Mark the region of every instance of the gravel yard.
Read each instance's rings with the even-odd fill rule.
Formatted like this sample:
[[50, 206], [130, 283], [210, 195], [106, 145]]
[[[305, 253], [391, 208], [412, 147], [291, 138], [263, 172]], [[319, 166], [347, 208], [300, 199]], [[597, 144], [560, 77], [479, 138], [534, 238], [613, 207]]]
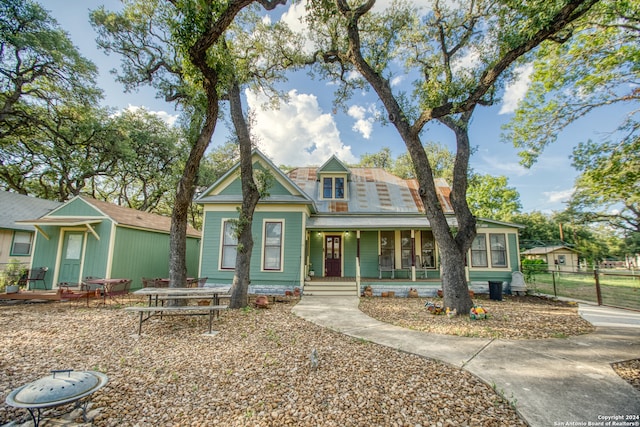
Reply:
[[[95, 426], [190, 426], [211, 425], [238, 426], [431, 426], [513, 426], [524, 425], [513, 408], [489, 387], [468, 373], [447, 365], [348, 337], [311, 324], [290, 313], [292, 304], [276, 304], [268, 310], [229, 310], [214, 327], [221, 332], [214, 337], [201, 335], [208, 329], [206, 317], [177, 317], [146, 322], [141, 339], [133, 335], [137, 326], [136, 317], [116, 308], [86, 308], [82, 304], [50, 303], [0, 306], [0, 319], [5, 326], [0, 342], [0, 379], [1, 389], [0, 424], [13, 420], [28, 421], [26, 410], [8, 407], [3, 401], [12, 389], [47, 375], [53, 369], [99, 370], [109, 376], [109, 384], [91, 396]], [[311, 369], [310, 355], [315, 348], [320, 362], [315, 370]]]
[[[177, 317], [144, 323], [142, 337], [135, 336], [137, 317], [115, 307], [99, 308], [67, 303], [0, 305], [0, 318], [5, 326], [0, 341], [0, 425], [12, 421], [20, 423], [30, 420], [25, 410], [7, 406], [4, 401], [10, 390], [49, 374], [51, 369], [98, 370], [109, 375], [109, 383], [93, 395], [90, 414], [95, 426], [190, 426], [211, 425], [238, 426], [512, 426], [525, 425], [512, 406], [487, 385], [466, 372], [447, 365], [348, 337], [314, 325], [290, 313], [293, 303], [277, 303], [267, 310], [232, 310], [225, 312], [214, 327], [221, 332], [213, 337], [201, 335], [208, 329], [206, 317]], [[363, 300], [362, 309], [390, 323], [397, 323], [397, 306], [405, 305], [406, 314], [424, 310], [423, 300], [374, 298]], [[556, 333], [569, 334], [566, 324], [574, 323], [575, 307], [569, 307], [569, 313], [552, 307], [544, 309], [556, 313], [556, 322], [564, 324]], [[314, 348], [318, 353], [318, 365], [314, 370], [309, 359]], [[459, 322], [463, 320], [430, 315], [430, 320]], [[62, 406], [43, 416], [55, 417], [66, 408]], [[490, 302], [482, 302], [493, 315], [499, 312]], [[540, 328], [546, 329], [554, 322], [547, 318]], [[506, 310], [515, 302], [503, 301], [503, 306]], [[417, 317], [406, 327], [419, 325]], [[582, 326], [579, 333], [589, 332]]]
[[425, 303], [429, 301], [442, 306], [442, 298], [361, 298], [360, 310], [376, 319], [402, 327], [434, 333], [473, 337], [516, 339], [531, 339], [560, 338], [592, 332], [596, 329], [591, 324], [578, 315], [576, 304], [533, 296], [504, 296], [502, 301], [492, 301], [485, 295], [476, 295], [473, 300], [475, 304], [483, 307], [488, 310], [488, 319], [472, 320], [468, 315], [449, 318], [445, 315], [433, 315], [424, 308]]

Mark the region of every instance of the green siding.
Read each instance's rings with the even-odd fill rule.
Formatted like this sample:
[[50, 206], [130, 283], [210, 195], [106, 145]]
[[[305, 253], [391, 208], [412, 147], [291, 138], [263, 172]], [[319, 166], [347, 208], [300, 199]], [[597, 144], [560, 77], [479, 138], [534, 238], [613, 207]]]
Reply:
[[316, 277], [324, 277], [323, 264], [323, 235], [315, 231], [310, 231], [310, 261], [314, 271]]
[[[303, 228], [302, 224], [303, 214], [294, 212], [262, 212], [255, 213], [253, 221], [252, 230], [254, 245], [251, 260], [251, 285], [299, 285], [301, 275], [300, 266], [303, 254]], [[223, 218], [237, 218], [237, 212], [206, 212], [205, 217], [203, 235], [205, 239], [202, 248], [202, 263], [200, 275], [208, 277], [210, 283], [231, 283], [234, 272], [219, 269], [220, 262], [219, 258], [221, 238], [221, 223]], [[285, 222], [283, 247], [283, 271], [274, 272], [266, 271], [261, 271], [262, 261], [263, 223], [265, 219], [281, 220]]]
[[[272, 172], [273, 180], [271, 181], [271, 185], [268, 190], [269, 195], [292, 195], [291, 191], [286, 188], [282, 183], [277, 180], [276, 172]], [[240, 177], [238, 177], [219, 193], [222, 195], [241, 195], [242, 193], [241, 181]], [[266, 170], [260, 163], [257, 162], [253, 164], [254, 170]]]
[[238, 179], [236, 179], [232, 182], [219, 193], [221, 195], [237, 195], [242, 194], [241, 181], [239, 177]]
[[509, 256], [509, 260], [511, 271], [520, 271], [520, 263], [519, 250], [517, 242], [517, 234], [513, 233], [508, 234]]
[[469, 279], [471, 282], [482, 281], [480, 282], [493, 281], [505, 281], [510, 282], [512, 277], [510, 271], [501, 270], [483, 271], [475, 271], [471, 270], [469, 274]]
[[35, 237], [33, 254], [32, 257], [32, 263], [33, 267], [40, 267], [45, 266], [49, 269], [45, 276], [45, 284], [47, 289], [52, 289], [53, 279], [55, 272], [55, 266], [57, 249], [60, 233], [58, 227], [40, 227], [46, 232], [50, 239], [48, 240], [38, 232]]
[[100, 237], [99, 241], [90, 233], [85, 234], [87, 239], [86, 252], [84, 259], [84, 265], [82, 277], [92, 276], [93, 277], [106, 277], [109, 248], [111, 237], [111, 230], [112, 222], [106, 219], [99, 224], [92, 226]]
[[343, 276], [348, 277], [355, 277], [356, 275], [357, 242], [356, 233], [354, 232], [349, 232], [349, 234], [345, 234], [343, 238], [343, 272]]
[[[142, 286], [141, 277], [169, 277], [169, 248], [170, 240], [167, 234], [122, 227], [118, 227], [116, 233], [116, 241], [114, 249], [111, 277], [116, 278], [127, 278], [132, 280], [132, 288], [138, 288]], [[188, 238], [186, 259], [187, 265], [187, 276], [192, 277], [197, 277], [198, 254], [196, 249], [199, 243], [197, 238]]]
[[362, 231], [361, 236], [360, 252], [361, 254], [361, 277], [366, 278], [378, 278], [378, 231]]
[[348, 172], [348, 171], [337, 159], [333, 158], [331, 158], [322, 168], [319, 172], [321, 173], [325, 173], [327, 172], [331, 173], [338, 172]]
[[81, 216], [85, 217], [87, 216], [101, 217], [105, 216], [93, 207], [84, 201], [80, 199], [75, 199], [62, 206], [57, 210], [48, 216]]
[[[111, 226], [111, 220], [104, 220], [100, 223], [92, 225], [92, 226], [101, 239], [97, 240], [92, 233], [85, 232], [86, 245], [85, 248], [83, 269], [81, 273], [81, 277], [91, 276], [98, 277], [105, 277], [107, 265], [107, 257], [110, 238]], [[38, 232], [36, 238], [36, 243], [34, 247], [33, 262], [34, 267], [45, 266], [49, 268], [45, 278], [45, 282], [48, 289], [52, 288], [57, 266], [56, 264], [57, 252], [61, 236], [63, 232], [60, 227], [54, 226], [42, 226], [43, 231], [49, 236], [48, 240]], [[85, 231], [85, 228], [75, 228], [64, 231]]]

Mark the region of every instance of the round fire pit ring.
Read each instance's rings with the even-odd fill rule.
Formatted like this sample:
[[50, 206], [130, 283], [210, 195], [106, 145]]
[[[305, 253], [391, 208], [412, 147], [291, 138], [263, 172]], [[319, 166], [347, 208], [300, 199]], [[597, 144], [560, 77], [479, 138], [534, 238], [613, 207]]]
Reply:
[[77, 407], [83, 408], [83, 417], [86, 423], [86, 409], [88, 402], [80, 403], [83, 399], [105, 386], [108, 382], [108, 378], [105, 374], [95, 371], [53, 370], [52, 374], [22, 386], [10, 392], [6, 399], [6, 404], [10, 406], [27, 409], [32, 417], [35, 427], [39, 425], [41, 418], [41, 409], [53, 407], [75, 402]]

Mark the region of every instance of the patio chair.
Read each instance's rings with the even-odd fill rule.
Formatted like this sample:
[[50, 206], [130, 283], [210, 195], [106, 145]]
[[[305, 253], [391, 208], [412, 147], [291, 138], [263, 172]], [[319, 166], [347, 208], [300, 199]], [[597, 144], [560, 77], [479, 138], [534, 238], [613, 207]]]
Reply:
[[390, 271], [391, 273], [391, 279], [394, 279], [394, 270], [395, 272], [393, 257], [389, 255], [380, 255], [379, 258], [379, 279], [382, 279], [382, 272], [384, 271], [385, 272]]
[[102, 278], [92, 276], [88, 276], [84, 278], [82, 285], [87, 291], [92, 291], [101, 290], [103, 286], [101, 284], [97, 284], [85, 283], [88, 281], [92, 280], [101, 279]]
[[89, 291], [84, 283], [78, 284], [79, 283], [62, 282], [58, 284], [58, 293], [60, 296], [61, 300], [72, 301], [79, 301], [82, 299], [86, 299], [87, 307], [89, 304], [89, 299], [97, 296], [95, 291]]
[[163, 280], [159, 278], [149, 278], [143, 277], [142, 280], [143, 287], [152, 287], [156, 288], [161, 287], [168, 287], [168, 281]]
[[[28, 270], [24, 276], [20, 278], [18, 283], [20, 286], [24, 286], [28, 289], [35, 290], [38, 282], [41, 282], [43, 290], [46, 290], [45, 276], [47, 271], [48, 271], [48, 267], [39, 267]], [[33, 283], [33, 286], [30, 285]]]
[[121, 299], [129, 294], [131, 282], [133, 282], [129, 279], [123, 279], [116, 283], [110, 283], [105, 286], [104, 296], [105, 300], [108, 298], [112, 301], [119, 303]]
[[423, 263], [421, 257], [417, 254], [415, 258], [416, 266], [416, 275], [418, 272], [422, 272], [424, 280], [425, 279], [427, 279], [427, 268], [425, 263]]

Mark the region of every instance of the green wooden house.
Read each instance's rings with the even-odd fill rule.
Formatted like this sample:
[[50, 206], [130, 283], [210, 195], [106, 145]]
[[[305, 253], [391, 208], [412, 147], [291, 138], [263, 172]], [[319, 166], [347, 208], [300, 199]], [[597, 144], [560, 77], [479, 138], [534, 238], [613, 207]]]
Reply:
[[[285, 173], [276, 167], [264, 154], [257, 150], [252, 153], [255, 170], [268, 171], [274, 179], [268, 196], [259, 202], [253, 220], [254, 249], [252, 254], [250, 293], [279, 293], [298, 287], [306, 294], [345, 295], [358, 295], [364, 286], [371, 285], [375, 293], [394, 291], [398, 295], [406, 294], [410, 288], [415, 288], [423, 295], [434, 293], [441, 287], [438, 250], [418, 192], [417, 181], [401, 179], [379, 168], [348, 167], [334, 155], [320, 167], [300, 167]], [[233, 278], [237, 245], [233, 227], [242, 198], [239, 165], [236, 165], [195, 200], [205, 208], [199, 275], [209, 277], [209, 283], [230, 284]], [[488, 289], [488, 281], [510, 282], [512, 272], [519, 270], [518, 225], [487, 219], [478, 219], [478, 234], [468, 255], [467, 277], [471, 288], [480, 291]], [[442, 208], [448, 216], [452, 227], [456, 224], [449, 198], [450, 188], [444, 179], [437, 179], [436, 184]]]
[[[132, 279], [132, 289], [141, 287], [141, 277], [169, 277], [169, 248], [170, 218], [123, 207], [84, 196], [77, 196], [56, 209], [37, 219], [19, 221], [20, 223], [33, 225], [37, 231], [35, 238], [32, 265], [49, 267], [46, 277], [46, 289], [55, 289], [60, 282], [79, 283], [86, 277], [115, 278]], [[187, 233], [187, 251], [186, 256], [188, 275], [196, 277], [198, 264], [200, 241], [200, 231], [189, 227]]]

